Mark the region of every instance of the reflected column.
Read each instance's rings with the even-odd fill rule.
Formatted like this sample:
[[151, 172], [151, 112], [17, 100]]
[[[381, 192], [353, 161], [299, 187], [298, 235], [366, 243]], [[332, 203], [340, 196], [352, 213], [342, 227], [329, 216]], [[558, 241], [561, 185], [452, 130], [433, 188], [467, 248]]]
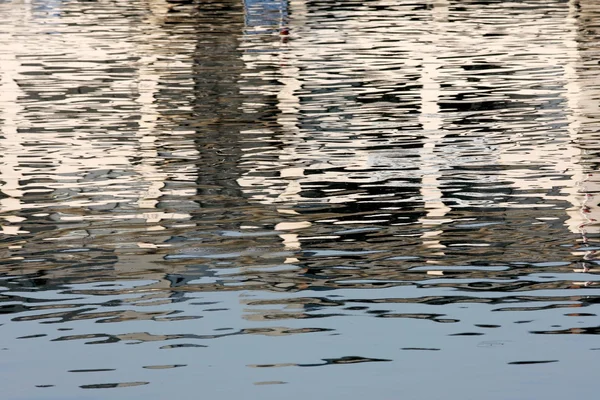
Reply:
[[443, 195], [440, 185], [441, 171], [447, 162], [436, 153], [436, 147], [443, 143], [445, 135], [443, 128], [443, 121], [438, 103], [441, 90], [440, 79], [440, 70], [443, 65], [438, 58], [441, 49], [437, 44], [441, 35], [444, 35], [444, 23], [446, 22], [449, 10], [449, 1], [436, 1], [432, 6], [433, 25], [431, 32], [425, 40], [429, 40], [431, 44], [429, 48], [423, 50], [422, 61], [423, 65], [420, 80], [422, 86], [420, 95], [421, 101], [419, 120], [423, 130], [423, 145], [420, 155], [421, 160], [420, 165], [422, 177], [421, 194], [427, 214], [419, 221], [424, 227], [424, 231], [421, 237], [424, 246], [431, 249], [439, 249], [432, 255], [444, 255], [442, 249], [446, 247], [440, 243], [439, 237], [444, 231], [434, 228], [451, 220], [444, 217], [452, 210], [442, 201]]
[[[581, 235], [581, 242], [584, 248], [590, 246], [590, 240], [597, 240], [600, 232], [600, 164], [596, 161], [600, 152], [597, 147], [600, 110], [600, 87], [597, 83], [597, 77], [600, 70], [595, 56], [600, 48], [597, 44], [600, 37], [600, 30], [590, 23], [600, 18], [600, 7], [592, 0], [570, 0], [566, 25], [568, 29], [564, 43], [567, 48], [568, 61], [565, 66], [566, 93], [568, 109], [569, 134], [573, 148], [573, 166], [570, 171], [572, 187], [568, 188], [569, 200], [574, 206], [568, 211], [569, 219], [566, 223], [570, 231]], [[594, 263], [600, 258], [596, 250], [573, 251], [576, 256], [582, 257], [581, 268], [574, 269], [577, 272], [595, 272]], [[578, 285], [590, 286], [590, 282], [574, 282]]]
[[[19, 163], [19, 155], [23, 154], [22, 135], [17, 128], [22, 122], [19, 116], [24, 109], [19, 102], [19, 98], [23, 93], [17, 82], [19, 78], [20, 63], [16, 57], [21, 45], [16, 37], [19, 30], [20, 17], [31, 18], [31, 12], [27, 5], [21, 6], [13, 4], [8, 4], [0, 8], [0, 12], [6, 13], [0, 18], [9, 19], [13, 22], [3, 26], [3, 31], [0, 31], [0, 56], [0, 194], [0, 219], [1, 233], [5, 235], [18, 235], [24, 232], [18, 224], [26, 219], [22, 216], [16, 215], [22, 208], [21, 202], [24, 192], [20, 187], [23, 176]], [[14, 17], [10, 11], [15, 10]]]

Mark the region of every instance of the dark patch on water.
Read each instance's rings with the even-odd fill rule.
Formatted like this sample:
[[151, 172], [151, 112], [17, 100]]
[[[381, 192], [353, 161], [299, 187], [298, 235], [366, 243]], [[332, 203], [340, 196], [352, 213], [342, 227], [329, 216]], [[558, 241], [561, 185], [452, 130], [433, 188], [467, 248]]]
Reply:
[[438, 351], [442, 349], [438, 348], [428, 348], [410, 347], [406, 347], [408, 348], [402, 348], [401, 350], [421, 351]]
[[559, 361], [557, 360], [543, 360], [539, 361], [520, 361], [510, 362], [507, 364], [512, 365], [526, 365], [537, 364], [554, 363]]

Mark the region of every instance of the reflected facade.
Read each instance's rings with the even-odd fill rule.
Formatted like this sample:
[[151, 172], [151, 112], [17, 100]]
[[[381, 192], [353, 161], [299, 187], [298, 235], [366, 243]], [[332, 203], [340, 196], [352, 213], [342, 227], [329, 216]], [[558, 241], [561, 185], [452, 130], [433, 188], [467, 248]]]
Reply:
[[[592, 394], [598, 289], [598, 76], [597, 50], [599, 7], [590, 0], [549, 1], [366, 1], [244, 0], [14, 1], [0, 3], [0, 336], [7, 378], [3, 393], [10, 398], [103, 396], [106, 392], [130, 398], [198, 397], [304, 398], [311, 395], [335, 398], [442, 398], [470, 387], [466, 397], [505, 400], [515, 389], [524, 398], [562, 399], [576, 389]], [[431, 385], [432, 364], [439, 370], [439, 385]]]

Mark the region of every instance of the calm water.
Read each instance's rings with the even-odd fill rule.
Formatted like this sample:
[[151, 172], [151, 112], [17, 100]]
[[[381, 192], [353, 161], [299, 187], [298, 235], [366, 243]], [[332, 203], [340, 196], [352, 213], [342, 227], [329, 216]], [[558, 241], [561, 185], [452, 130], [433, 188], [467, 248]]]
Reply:
[[522, 400], [593, 396], [599, 366], [600, 236], [600, 7], [595, 0], [505, 1], [446, 0], [410, 1], [214, 0], [189, 4], [152, 0], [0, 0], [0, 385], [3, 399], [269, 399], [462, 399]]

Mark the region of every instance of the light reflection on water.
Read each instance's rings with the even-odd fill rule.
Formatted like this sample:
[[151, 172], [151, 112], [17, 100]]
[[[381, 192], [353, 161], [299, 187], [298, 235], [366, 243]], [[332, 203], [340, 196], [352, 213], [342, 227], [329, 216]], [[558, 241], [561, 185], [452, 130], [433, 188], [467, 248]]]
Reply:
[[597, 335], [598, 209], [598, 28], [594, 23], [600, 12], [592, 0], [501, 2], [456, 1], [392, 2], [235, 1], [167, 2], [160, 0], [111, 1], [16, 1], [0, 2], [0, 204], [1, 373], [4, 397], [14, 399], [164, 398], [175, 393], [183, 398], [248, 396], [252, 398], [319, 397], [433, 398], [498, 399], [563, 398], [571, 393], [591, 394]]

